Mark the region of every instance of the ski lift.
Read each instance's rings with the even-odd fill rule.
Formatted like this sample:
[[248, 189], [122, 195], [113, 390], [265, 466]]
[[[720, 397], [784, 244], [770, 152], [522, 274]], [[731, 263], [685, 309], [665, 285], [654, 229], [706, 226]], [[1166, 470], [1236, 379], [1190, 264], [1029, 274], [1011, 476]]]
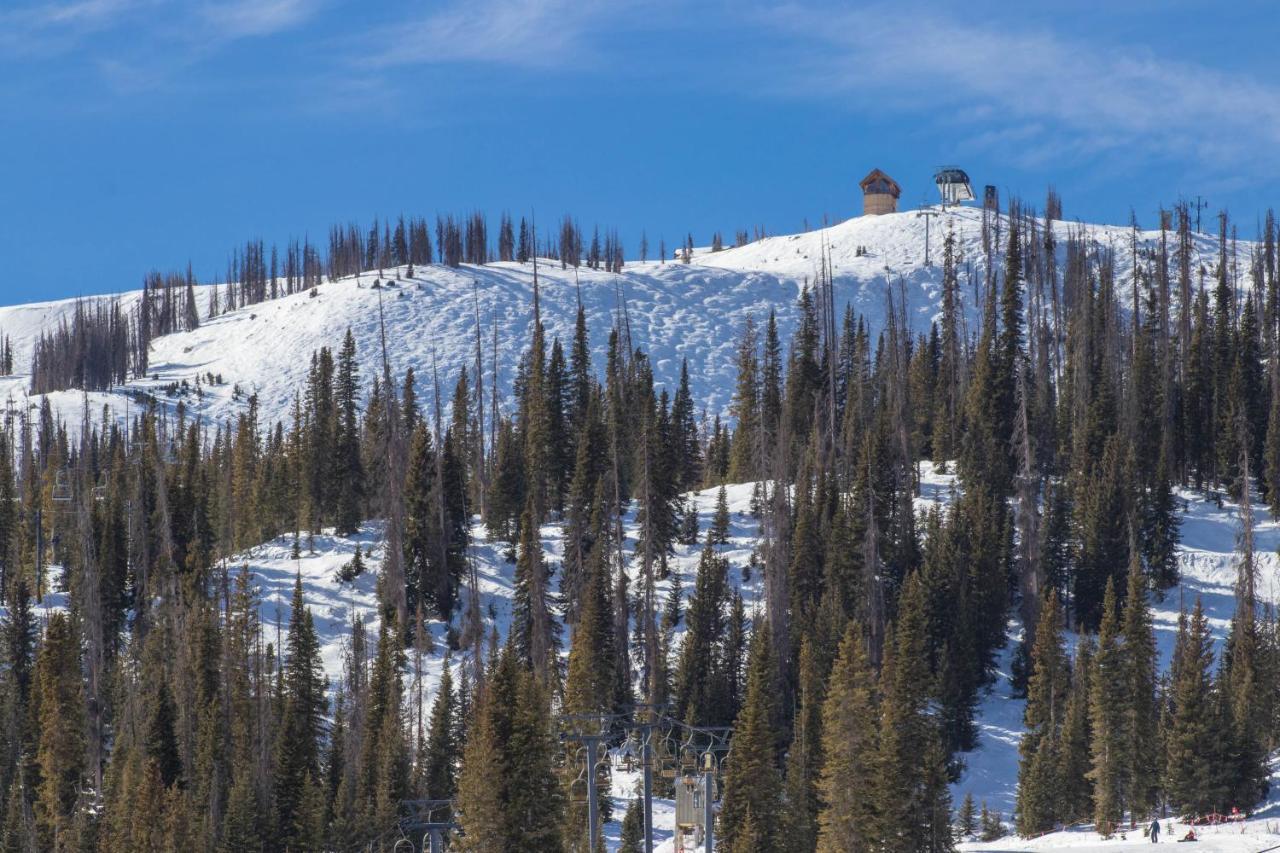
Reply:
[[628, 773], [634, 772], [639, 763], [639, 750], [636, 736], [632, 734], [623, 743], [621, 747], [614, 751], [611, 760], [618, 769]]
[[692, 736], [690, 736], [680, 748], [679, 757], [679, 770], [682, 775], [694, 775], [699, 769], [699, 751], [692, 743]]
[[573, 804], [586, 804], [589, 800], [589, 793], [590, 789], [586, 775], [587, 770], [584, 766], [580, 771], [578, 775], [570, 782], [569, 789], [569, 801]]
[[95, 501], [100, 501], [104, 499], [106, 492], [106, 479], [105, 472], [100, 472], [96, 482], [92, 490], [92, 494]]
[[666, 779], [675, 779], [677, 775], [677, 767], [678, 749], [671, 736], [671, 732], [665, 732], [661, 738], [655, 742], [652, 752], [659, 777]]
[[955, 166], [945, 166], [940, 168], [934, 177], [935, 182], [939, 189], [944, 207], [948, 205], [956, 205], [964, 201], [971, 201], [975, 199], [969, 177], [965, 171]]
[[52, 499], [56, 502], [63, 503], [70, 502], [72, 498], [72, 490], [67, 473], [65, 469], [59, 469], [55, 474], [55, 481], [52, 490]]

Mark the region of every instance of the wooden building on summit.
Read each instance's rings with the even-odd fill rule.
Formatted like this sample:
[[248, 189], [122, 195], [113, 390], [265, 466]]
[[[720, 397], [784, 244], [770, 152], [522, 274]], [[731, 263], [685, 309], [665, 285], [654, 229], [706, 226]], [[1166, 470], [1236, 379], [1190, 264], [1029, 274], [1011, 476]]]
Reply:
[[864, 195], [863, 215], [878, 215], [896, 212], [897, 208], [897, 203], [901, 193], [901, 187], [896, 181], [877, 168], [872, 170], [860, 183]]

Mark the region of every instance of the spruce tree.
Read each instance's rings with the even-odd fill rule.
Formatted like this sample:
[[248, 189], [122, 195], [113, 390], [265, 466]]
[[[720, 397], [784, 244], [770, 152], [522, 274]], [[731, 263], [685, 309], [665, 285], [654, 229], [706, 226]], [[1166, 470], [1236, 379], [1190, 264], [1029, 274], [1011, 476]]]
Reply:
[[877, 786], [884, 844], [890, 849], [928, 851], [951, 850], [949, 795], [945, 783], [945, 755], [939, 747], [941, 734], [929, 706], [931, 679], [927, 655], [924, 590], [916, 572], [907, 576], [899, 603], [899, 616], [894, 628], [894, 644], [883, 674], [884, 692], [881, 717], [879, 764], [882, 776]]
[[1219, 757], [1222, 749], [1222, 736], [1215, 729], [1217, 699], [1214, 688], [1212, 670], [1214, 656], [1210, 628], [1199, 598], [1188, 621], [1184, 613], [1180, 621], [1171, 679], [1173, 713], [1166, 736], [1166, 769], [1165, 792], [1170, 804], [1181, 814], [1209, 814], [1223, 803], [1226, 792], [1222, 787]]
[[55, 612], [50, 615], [44, 638], [35, 662], [34, 691], [38, 714], [37, 720], [38, 734], [36, 757], [40, 780], [36, 791], [35, 811], [41, 849], [60, 849], [66, 846], [72, 827], [85, 767], [85, 732], [87, 728], [81, 679], [79, 644], [72, 619], [65, 613]]
[[1070, 665], [1063, 642], [1057, 596], [1051, 589], [1044, 599], [1031, 656], [1031, 670], [1024, 716], [1025, 733], [1019, 744], [1019, 779], [1016, 812], [1017, 831], [1024, 836], [1031, 836], [1050, 830], [1061, 817], [1057, 760], [1059, 755], [1061, 731], [1064, 724], [1070, 683]]
[[956, 830], [960, 840], [967, 840], [974, 836], [978, 827], [976, 808], [971, 791], [966, 793], [956, 816]]
[[1158, 775], [1158, 754], [1160, 746], [1158, 731], [1159, 716], [1156, 691], [1157, 663], [1156, 641], [1141, 564], [1136, 553], [1130, 565], [1121, 631], [1123, 657], [1121, 683], [1124, 688], [1124, 745], [1127, 751], [1125, 771], [1128, 787], [1127, 805], [1136, 822], [1152, 812], [1158, 801], [1160, 782]]
[[643, 808], [639, 799], [630, 799], [621, 827], [620, 845], [617, 853], [644, 853], [643, 841], [644, 821]]
[[1090, 716], [1092, 731], [1092, 764], [1090, 775], [1094, 788], [1094, 823], [1105, 837], [1109, 837], [1115, 830], [1124, 814], [1128, 782], [1126, 760], [1127, 751], [1126, 706], [1126, 662], [1119, 632], [1119, 619], [1114, 579], [1108, 578], [1103, 600], [1097, 652], [1091, 681]]
[[426, 763], [422, 773], [423, 787], [422, 796], [428, 799], [447, 800], [454, 796], [457, 788], [456, 769], [459, 747], [457, 741], [458, 722], [455, 716], [457, 712], [451, 671], [447, 657], [443, 667], [438, 690], [431, 708], [426, 753], [421, 759]]
[[817, 849], [820, 853], [858, 853], [876, 849], [880, 835], [875, 789], [880, 778], [877, 717], [876, 680], [859, 626], [851, 621], [846, 630], [830, 677], [823, 709], [823, 762], [819, 786], [822, 807], [818, 816], [819, 829]]
[[793, 737], [786, 756], [785, 779], [785, 816], [783, 834], [786, 848], [797, 853], [810, 853], [817, 843], [819, 802], [818, 781], [823, 759], [822, 716], [825, 687], [821, 662], [811, 640], [807, 637], [802, 641], [799, 658], [800, 705], [792, 727]]
[[733, 758], [726, 773], [720, 818], [720, 842], [726, 850], [738, 853], [773, 848], [782, 840], [783, 820], [782, 788], [778, 765], [780, 731], [778, 727], [779, 709], [777, 703], [779, 685], [777, 666], [767, 624], [762, 622], [753, 633], [746, 693], [742, 709], [735, 721], [732, 745]]
[[277, 836], [287, 847], [300, 827], [300, 807], [308, 795], [307, 782], [320, 777], [320, 742], [328, 705], [325, 695], [327, 683], [324, 677], [319, 645], [310, 611], [305, 605], [300, 572], [295, 579], [291, 608], [291, 622], [283, 673], [283, 718], [275, 757], [274, 804]]
[[359, 530], [364, 498], [364, 473], [360, 451], [358, 424], [358, 396], [359, 392], [358, 365], [354, 336], [348, 328], [339, 354], [334, 390], [336, 408], [335, 419], [335, 451], [333, 492], [336, 496], [335, 525], [340, 535], [349, 535]]

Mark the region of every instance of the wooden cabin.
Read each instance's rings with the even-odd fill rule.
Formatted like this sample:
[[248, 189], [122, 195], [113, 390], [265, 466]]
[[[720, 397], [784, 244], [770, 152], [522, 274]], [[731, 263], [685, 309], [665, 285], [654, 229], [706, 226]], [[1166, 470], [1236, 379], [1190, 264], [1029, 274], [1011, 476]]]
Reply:
[[901, 187], [895, 180], [877, 168], [872, 170], [860, 183], [863, 194], [863, 215], [880, 215], [897, 211], [897, 203], [901, 193]]

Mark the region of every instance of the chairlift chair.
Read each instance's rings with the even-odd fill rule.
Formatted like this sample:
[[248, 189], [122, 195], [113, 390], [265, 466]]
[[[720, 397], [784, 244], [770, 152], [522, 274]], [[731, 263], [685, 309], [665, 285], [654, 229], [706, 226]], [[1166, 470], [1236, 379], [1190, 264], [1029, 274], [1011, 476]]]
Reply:
[[55, 474], [55, 481], [52, 490], [52, 499], [56, 502], [63, 503], [70, 502], [72, 498], [72, 490], [67, 473], [65, 469], [60, 469]]
[[584, 768], [570, 783], [569, 788], [569, 799], [572, 804], [586, 804], [589, 800], [589, 787]]

